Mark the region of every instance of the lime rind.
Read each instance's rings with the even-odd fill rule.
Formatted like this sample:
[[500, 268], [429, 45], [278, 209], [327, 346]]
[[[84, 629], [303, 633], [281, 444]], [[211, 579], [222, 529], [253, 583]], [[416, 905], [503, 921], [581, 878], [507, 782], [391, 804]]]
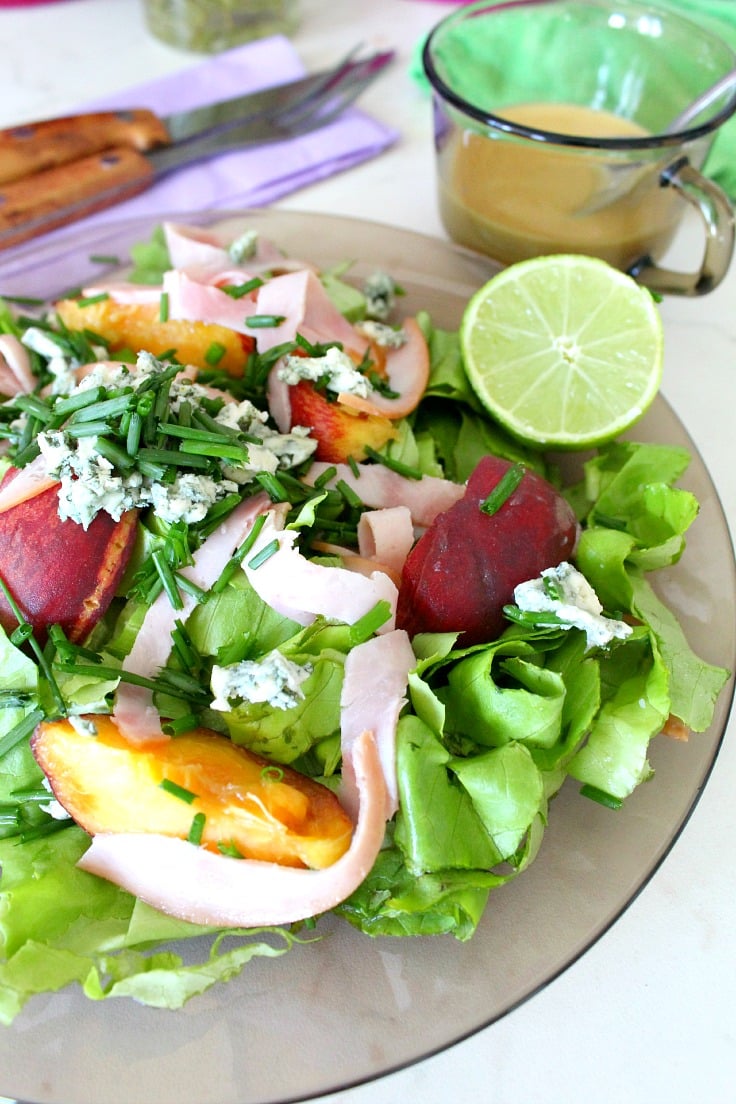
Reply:
[[583, 449], [608, 442], [638, 422], [655, 397], [662, 379], [663, 337], [661, 318], [652, 297], [630, 277], [599, 260], [581, 255], [554, 255], [521, 262], [502, 271], [477, 292], [467, 305], [460, 332], [467, 376], [481, 403], [498, 422], [524, 443], [541, 448]]

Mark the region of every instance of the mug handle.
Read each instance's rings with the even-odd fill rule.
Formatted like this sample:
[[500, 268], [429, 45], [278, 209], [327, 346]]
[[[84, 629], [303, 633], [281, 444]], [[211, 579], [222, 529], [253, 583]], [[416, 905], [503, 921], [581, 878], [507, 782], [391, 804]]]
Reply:
[[666, 168], [660, 176], [661, 187], [674, 187], [699, 213], [705, 226], [705, 249], [699, 271], [685, 273], [661, 267], [649, 256], [642, 257], [627, 271], [641, 284], [658, 293], [697, 296], [706, 294], [715, 289], [727, 273], [733, 252], [735, 231], [733, 209], [729, 200], [720, 187], [702, 175], [689, 161], [685, 156]]

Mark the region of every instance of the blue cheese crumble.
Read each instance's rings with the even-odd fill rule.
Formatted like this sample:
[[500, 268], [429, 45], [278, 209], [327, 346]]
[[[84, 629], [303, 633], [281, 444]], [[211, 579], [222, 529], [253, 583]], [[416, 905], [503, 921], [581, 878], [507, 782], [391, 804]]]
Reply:
[[288, 660], [277, 648], [259, 660], [246, 660], [232, 665], [222, 666], [215, 665], [212, 670], [210, 685], [214, 698], [211, 704], [212, 709], [226, 712], [232, 709], [232, 702], [269, 703], [273, 708], [288, 710], [305, 698], [300, 685], [312, 674], [311, 664], [300, 665]]
[[321, 383], [329, 390], [335, 393], [350, 393], [366, 399], [373, 390], [371, 383], [358, 369], [348, 354], [336, 346], [330, 346], [321, 357], [284, 356], [283, 362], [277, 370], [277, 378], [290, 385], [294, 385], [303, 380]]
[[356, 329], [365, 337], [376, 345], [385, 348], [396, 349], [405, 344], [407, 339], [405, 331], [371, 319], [366, 319], [356, 325]]
[[396, 297], [396, 284], [392, 277], [383, 271], [376, 271], [366, 278], [362, 289], [366, 300], [366, 313], [368, 318], [384, 322], [388, 318], [395, 305]]
[[[221, 460], [216, 477], [198, 472], [179, 472], [173, 481], [158, 481], [136, 469], [121, 473], [98, 449], [96, 436], [76, 437], [62, 429], [40, 432], [36, 438], [49, 474], [60, 480], [58, 516], [63, 520], [73, 520], [87, 529], [98, 512], [105, 511], [117, 522], [127, 510], [153, 507], [157, 515], [166, 522], [193, 524], [204, 519], [213, 505], [252, 480], [261, 472], [271, 473], [301, 464], [313, 454], [317, 444], [305, 427], [294, 427], [288, 434], [280, 434], [267, 424], [269, 416], [247, 401], [225, 402], [215, 416], [219, 423], [247, 436], [246, 459], [236, 464], [231, 460]], [[68, 394], [74, 394], [98, 387], [136, 390], [165, 367], [151, 353], [141, 351], [135, 366], [115, 363], [97, 364]], [[169, 406], [176, 414], [184, 401], [195, 408], [206, 399], [211, 400], [213, 392], [181, 376], [171, 382], [169, 394]]]
[[517, 586], [514, 591], [514, 603], [523, 611], [538, 613], [552, 613], [563, 622], [562, 628], [578, 628], [586, 633], [587, 648], [607, 646], [615, 639], [624, 639], [631, 634], [632, 628], [624, 622], [606, 617], [602, 613], [603, 608], [594, 590], [584, 576], [568, 562], [563, 562], [557, 566], [544, 570], [539, 578], [527, 581]]

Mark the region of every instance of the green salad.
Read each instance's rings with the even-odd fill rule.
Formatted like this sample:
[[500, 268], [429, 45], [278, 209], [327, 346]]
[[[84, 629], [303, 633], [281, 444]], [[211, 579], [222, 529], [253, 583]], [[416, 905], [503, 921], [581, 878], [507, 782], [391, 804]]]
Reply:
[[[657, 571], [678, 562], [699, 503], [678, 484], [690, 461], [684, 449], [617, 439], [584, 460], [580, 481], [562, 488], [556, 465], [491, 422], [467, 381], [458, 334], [436, 328], [428, 314], [402, 319], [401, 290], [383, 273], [358, 287], [344, 271], [316, 273], [252, 237], [233, 243], [171, 225], [134, 252], [138, 268], [125, 281], [96, 286], [51, 306], [6, 301], [0, 309], [0, 358], [19, 381], [1, 404], [0, 517], [0, 1022], [10, 1024], [32, 996], [76, 984], [93, 1000], [122, 996], [169, 1010], [239, 973], [252, 957], [282, 955], [296, 944], [320, 938], [320, 916], [330, 911], [367, 936], [449, 936], [468, 941], [497, 890], [544, 854], [544, 832], [563, 782], [615, 811], [650, 777], [649, 743], [664, 730], [707, 730], [728, 673], [699, 659], [651, 584]], [[255, 767], [254, 797], [184, 785], [159, 765], [164, 757], [200, 741]], [[238, 835], [243, 800], [262, 806], [258, 830], [292, 846], [316, 799], [326, 803], [330, 852], [277, 853]], [[531, 526], [515, 549], [512, 525], [492, 563], [478, 566], [478, 545], [516, 509], [522, 520], [540, 510], [533, 489], [561, 521], [557, 556]], [[457, 612], [469, 578], [499, 577], [498, 612], [469, 627]], [[421, 344], [428, 358], [420, 398], [401, 414], [406, 381], [393, 354]], [[319, 299], [319, 314], [299, 313], [289, 329], [296, 285]], [[315, 428], [323, 414], [329, 427], [350, 423], [347, 446]], [[377, 525], [385, 519], [408, 537], [399, 552]], [[534, 570], [517, 579], [513, 568], [540, 545]], [[359, 355], [345, 359], [348, 329], [359, 336]], [[150, 343], [130, 337], [142, 320], [149, 319]], [[202, 886], [181, 890], [188, 871], [196, 871]], [[486, 472], [476, 504], [468, 506], [469, 490]]]

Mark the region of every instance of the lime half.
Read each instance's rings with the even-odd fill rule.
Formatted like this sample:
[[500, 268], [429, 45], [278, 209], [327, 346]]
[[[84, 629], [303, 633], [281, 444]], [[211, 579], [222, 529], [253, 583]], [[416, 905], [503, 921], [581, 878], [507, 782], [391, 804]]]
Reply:
[[606, 443], [633, 425], [652, 403], [662, 379], [663, 331], [660, 314], [651, 294], [628, 276], [599, 260], [582, 255], [552, 255], [520, 262], [501, 271], [471, 298], [461, 322], [460, 337], [468, 378], [478, 398], [490, 415], [521, 441], [538, 448], [581, 449]]

